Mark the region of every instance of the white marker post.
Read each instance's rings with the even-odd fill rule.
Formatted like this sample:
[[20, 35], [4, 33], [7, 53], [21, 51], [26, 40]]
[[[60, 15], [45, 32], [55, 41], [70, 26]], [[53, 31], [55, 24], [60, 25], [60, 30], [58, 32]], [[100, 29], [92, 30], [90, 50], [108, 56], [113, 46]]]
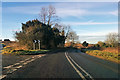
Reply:
[[34, 40], [33, 44], [33, 48], [35, 51], [35, 43], [38, 41]]
[[40, 49], [40, 40], [38, 40], [39, 46], [39, 51]]

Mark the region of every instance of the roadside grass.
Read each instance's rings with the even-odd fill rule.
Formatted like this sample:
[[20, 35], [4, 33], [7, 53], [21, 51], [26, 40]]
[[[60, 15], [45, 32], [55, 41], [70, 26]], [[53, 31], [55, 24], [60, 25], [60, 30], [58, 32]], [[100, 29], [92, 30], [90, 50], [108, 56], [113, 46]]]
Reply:
[[82, 51], [85, 52], [85, 53], [90, 55], [93, 56], [103, 59], [111, 61], [118, 63], [120, 63], [120, 52], [116, 53], [116, 52], [107, 51], [103, 50], [94, 50], [86, 49]]
[[33, 55], [40, 54], [44, 54], [50, 50], [41, 50], [43, 49], [39, 50], [16, 50], [10, 47], [4, 47], [2, 50], [2, 54], [6, 54], [15, 55]]
[[116, 54], [120, 51], [118, 49], [120, 48], [105, 48], [103, 49], [102, 50], [102, 51], [107, 52], [116, 53]]

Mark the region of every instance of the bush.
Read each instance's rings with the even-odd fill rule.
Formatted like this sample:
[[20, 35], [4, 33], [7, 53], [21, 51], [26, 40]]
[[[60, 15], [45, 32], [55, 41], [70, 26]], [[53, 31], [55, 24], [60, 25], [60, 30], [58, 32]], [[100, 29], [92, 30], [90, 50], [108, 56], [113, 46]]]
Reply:
[[5, 47], [6, 46], [3, 42], [2, 45], [2, 47]]
[[85, 41], [81, 44], [85, 47], [89, 46], [87, 45], [89, 44]]
[[2, 49], [2, 54], [9, 54], [13, 52], [15, 50], [13, 48], [9, 47], [4, 47], [3, 51]]

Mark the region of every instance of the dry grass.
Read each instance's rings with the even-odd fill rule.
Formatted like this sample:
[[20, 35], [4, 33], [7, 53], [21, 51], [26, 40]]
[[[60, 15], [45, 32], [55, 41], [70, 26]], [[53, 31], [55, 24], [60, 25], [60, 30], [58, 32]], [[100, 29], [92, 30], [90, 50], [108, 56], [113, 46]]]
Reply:
[[13, 50], [28, 50], [26, 46], [24, 45], [20, 45], [18, 42], [12, 41], [8, 42], [4, 42], [2, 43], [6, 45], [6, 49], [8, 47], [15, 49]]
[[102, 51], [107, 52], [115, 53], [118, 54], [118, 48], [105, 48], [103, 49], [102, 50]]
[[120, 52], [118, 52], [118, 48], [106, 48], [102, 50], [90, 50], [86, 51], [86, 53], [92, 56], [93, 56], [103, 59], [111, 61], [118, 63], [120, 63]]

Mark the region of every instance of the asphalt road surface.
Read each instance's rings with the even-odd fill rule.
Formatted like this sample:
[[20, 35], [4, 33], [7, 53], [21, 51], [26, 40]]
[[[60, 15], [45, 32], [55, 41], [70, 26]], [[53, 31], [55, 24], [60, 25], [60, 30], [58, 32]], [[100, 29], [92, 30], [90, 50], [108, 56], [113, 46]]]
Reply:
[[[88, 79], [92, 80], [99, 79], [119, 79], [120, 73], [118, 70], [118, 64], [116, 63], [111, 62], [100, 59], [94, 57], [81, 52], [78, 50], [73, 50], [73, 49], [71, 50], [58, 52], [50, 54], [43, 55], [42, 57], [38, 55], [30, 57], [30, 58], [25, 61], [21, 61], [20, 65], [17, 61], [18, 64], [13, 66], [5, 65], [9, 67], [6, 67], [5, 70], [3, 66], [3, 77], [2, 75], [1, 79], [16, 78], [50, 78], [73, 78], [86, 80]], [[13, 71], [10, 71], [11, 70]]]

